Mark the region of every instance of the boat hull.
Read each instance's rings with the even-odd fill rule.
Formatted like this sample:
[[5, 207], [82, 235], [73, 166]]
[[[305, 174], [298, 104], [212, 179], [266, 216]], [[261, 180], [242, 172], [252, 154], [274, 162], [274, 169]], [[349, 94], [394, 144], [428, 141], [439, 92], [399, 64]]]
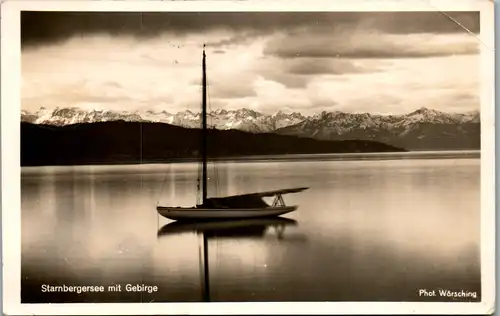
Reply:
[[188, 208], [172, 207], [158, 206], [157, 209], [158, 213], [164, 217], [173, 220], [197, 220], [220, 219], [236, 219], [257, 218], [277, 216], [292, 212], [296, 210], [297, 206], [270, 207], [266, 208], [231, 208], [233, 209], [223, 208], [219, 209], [215, 208]]

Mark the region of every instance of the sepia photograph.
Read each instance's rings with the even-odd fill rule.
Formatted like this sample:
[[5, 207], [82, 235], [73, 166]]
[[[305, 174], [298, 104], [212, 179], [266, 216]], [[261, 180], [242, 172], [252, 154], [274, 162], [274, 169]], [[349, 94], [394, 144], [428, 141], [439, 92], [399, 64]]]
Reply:
[[[494, 171], [493, 3], [488, 1], [445, 1], [374, 5], [362, 0], [333, 5], [322, 1], [287, 6], [279, 2], [185, 1], [177, 2], [9, 1], [2, 3], [2, 177], [4, 312], [10, 314], [144, 313], [144, 306], [163, 313], [246, 313], [260, 310], [272, 313], [374, 313], [444, 313], [485, 313], [494, 311]], [[353, 309], [338, 309], [340, 303], [352, 304]]]

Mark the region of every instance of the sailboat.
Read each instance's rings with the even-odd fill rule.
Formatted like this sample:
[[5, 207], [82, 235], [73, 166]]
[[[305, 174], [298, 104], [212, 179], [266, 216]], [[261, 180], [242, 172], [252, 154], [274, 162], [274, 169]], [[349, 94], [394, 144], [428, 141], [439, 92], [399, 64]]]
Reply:
[[[309, 189], [306, 187], [283, 189], [261, 192], [221, 197], [208, 197], [207, 164], [207, 149], [208, 145], [207, 138], [207, 90], [205, 45], [203, 46], [202, 69], [202, 131], [201, 154], [202, 158], [201, 187], [202, 194], [201, 203], [191, 207], [175, 207], [158, 205], [157, 210], [160, 215], [172, 220], [215, 220], [244, 219], [268, 217], [278, 216], [295, 211], [298, 206], [289, 206], [284, 203], [283, 194], [297, 193]], [[263, 199], [265, 197], [275, 197], [271, 205], [267, 204]]]

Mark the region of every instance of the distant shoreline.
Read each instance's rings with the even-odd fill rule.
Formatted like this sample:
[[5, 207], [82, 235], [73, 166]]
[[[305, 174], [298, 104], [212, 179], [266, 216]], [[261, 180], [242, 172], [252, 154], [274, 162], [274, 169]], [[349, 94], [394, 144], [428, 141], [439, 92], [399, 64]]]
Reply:
[[321, 154], [301, 154], [279, 155], [252, 156], [240, 157], [215, 158], [213, 161], [228, 161], [233, 162], [244, 161], [242, 162], [251, 161], [304, 161], [306, 160], [319, 161], [323, 160], [328, 161], [370, 160], [421, 159], [439, 159], [480, 158], [480, 150], [471, 150], [455, 151], [419, 151], [397, 152], [383, 152], [361, 153], [343, 153]]
[[[44, 127], [27, 123], [21, 125], [21, 166], [66, 165], [129, 164], [183, 162], [190, 162], [199, 160], [202, 135], [201, 130], [189, 129], [166, 124], [144, 124], [116, 121], [117, 122], [98, 123], [61, 127]], [[239, 160], [258, 155], [258, 160], [280, 157], [284, 155], [379, 152], [404, 152], [408, 150], [383, 143], [369, 140], [324, 140], [269, 133], [256, 134], [234, 130], [220, 131], [210, 129], [205, 136], [208, 143], [207, 153], [208, 157], [218, 157], [218, 160], [230, 158]]]
[[[430, 159], [479, 159], [481, 156], [481, 150], [455, 150], [451, 151], [419, 151], [397, 152], [348, 153], [316, 154], [261, 155], [246, 156], [234, 157], [226, 157], [210, 158], [208, 162], [231, 163], [262, 162], [273, 162], [286, 161], [290, 162], [311, 161], [349, 161], [372, 160], [407, 160]], [[159, 161], [151, 160], [144, 160], [141, 162], [129, 162], [125, 161], [107, 162], [100, 162], [81, 164], [26, 166], [21, 166], [22, 169], [29, 168], [52, 167], [94, 166], [139, 165], [195, 163], [200, 161], [199, 159], [185, 158], [167, 159]]]

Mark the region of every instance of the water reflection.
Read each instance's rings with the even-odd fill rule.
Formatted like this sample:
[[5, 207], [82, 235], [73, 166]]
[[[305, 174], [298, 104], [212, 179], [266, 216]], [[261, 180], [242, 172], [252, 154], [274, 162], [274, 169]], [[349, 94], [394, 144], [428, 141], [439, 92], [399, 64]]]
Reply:
[[[211, 178], [210, 185], [219, 196], [270, 190], [283, 187], [310, 186], [308, 191], [287, 196], [287, 204], [300, 206], [298, 210], [282, 218], [208, 223], [177, 223], [161, 218], [156, 211], [156, 203], [174, 203], [180, 206], [192, 206], [196, 198], [197, 164], [28, 168], [22, 172], [22, 226], [21, 293], [23, 302], [137, 302], [141, 301], [170, 302], [200, 301], [202, 234], [208, 238], [211, 301], [415, 301], [430, 300], [415, 293], [418, 288], [445, 288], [477, 291], [479, 301], [481, 288], [480, 241], [480, 162], [468, 159], [372, 161], [306, 161], [279, 163], [220, 163], [217, 170], [218, 177]], [[137, 283], [159, 286], [157, 293], [108, 292], [104, 295], [40, 293], [41, 284], [109, 284]]]
[[[189, 233], [195, 233], [203, 237], [203, 267], [201, 264], [201, 253], [200, 256], [200, 267], [203, 271], [203, 277], [202, 296], [203, 300], [207, 302], [211, 301], [209, 257], [209, 248], [208, 239], [218, 239], [263, 239], [271, 229], [276, 233], [276, 239], [281, 241], [285, 239], [285, 230], [287, 226], [299, 226], [296, 220], [280, 217], [273, 218], [261, 218], [230, 220], [216, 220], [194, 221], [177, 221], [164, 225], [157, 233], [158, 238], [175, 235], [173, 236]], [[305, 241], [299, 235], [299, 239], [295, 238], [289, 240], [296, 241]]]
[[291, 219], [280, 217], [274, 218], [265, 218], [253, 219], [231, 220], [205, 221], [189, 221], [185, 222], [181, 221], [176, 222], [172, 222], [163, 226], [158, 232], [158, 237], [188, 233], [204, 234], [206, 238], [252, 238], [257, 239], [265, 237], [269, 230], [273, 229], [278, 239], [285, 239], [285, 230], [287, 226], [298, 226], [298, 222]]

